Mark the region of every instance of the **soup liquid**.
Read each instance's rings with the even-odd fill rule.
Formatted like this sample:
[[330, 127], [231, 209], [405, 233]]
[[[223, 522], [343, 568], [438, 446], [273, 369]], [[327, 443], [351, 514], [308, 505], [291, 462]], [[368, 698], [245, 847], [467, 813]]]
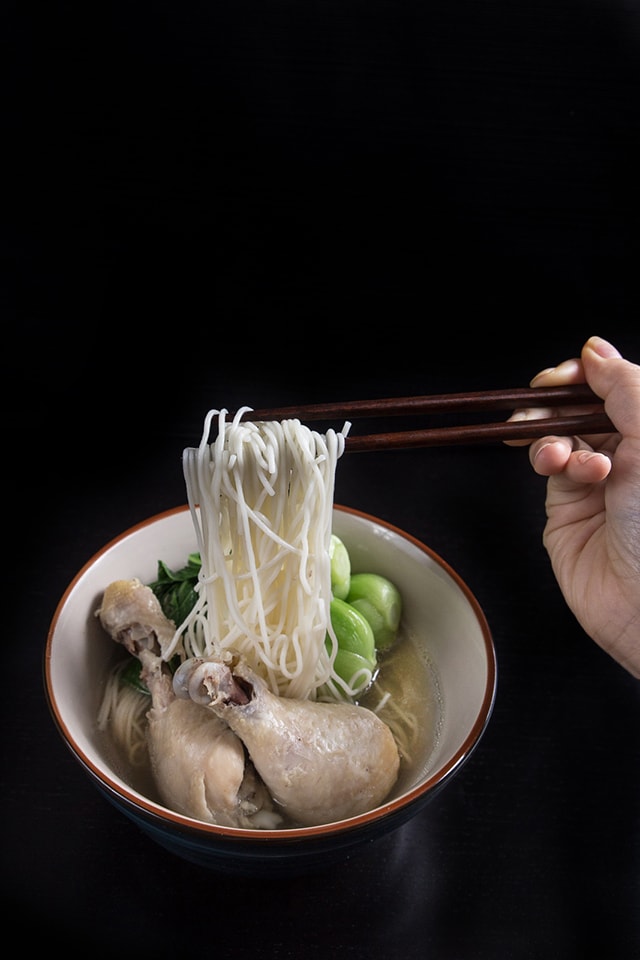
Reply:
[[[400, 635], [391, 650], [379, 655], [379, 672], [375, 682], [363, 697], [361, 704], [374, 710], [391, 729], [398, 745], [401, 759], [399, 775], [390, 797], [395, 797], [412, 788], [428, 771], [431, 757], [437, 742], [442, 721], [442, 703], [437, 675], [425, 649], [425, 644], [409, 634]], [[389, 697], [380, 705], [385, 694]]]

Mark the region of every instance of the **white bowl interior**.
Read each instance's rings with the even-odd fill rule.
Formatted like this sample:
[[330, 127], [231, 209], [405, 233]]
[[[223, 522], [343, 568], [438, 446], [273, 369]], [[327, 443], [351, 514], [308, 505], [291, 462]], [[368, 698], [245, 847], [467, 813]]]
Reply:
[[354, 568], [379, 573], [399, 585], [403, 596], [403, 621], [408, 632], [426, 645], [441, 698], [441, 713], [439, 734], [423, 773], [430, 774], [454, 762], [465, 742], [473, 733], [487, 705], [487, 696], [492, 698], [495, 681], [495, 666], [489, 629], [480, 607], [468, 588], [443, 560], [423, 544], [399, 530], [361, 515], [336, 511], [334, 530], [347, 543]]
[[[381, 573], [397, 583], [403, 594], [405, 627], [428, 646], [428, 656], [439, 686], [441, 711], [439, 735], [418, 782], [460, 762], [478, 737], [489, 716], [495, 688], [495, 668], [491, 638], [482, 611], [464, 583], [434, 552], [403, 532], [363, 514], [338, 508], [334, 512], [334, 530], [348, 546], [353, 568]], [[159, 558], [175, 569], [185, 564], [188, 553], [197, 548], [190, 512], [186, 508], [164, 514], [134, 528], [105, 547], [79, 572], [62, 599], [51, 625], [46, 654], [46, 682], [50, 705], [62, 730], [81, 761], [107, 782], [123, 789], [128, 796], [141, 797], [148, 808], [149, 800], [136, 792], [114, 767], [113, 758], [108, 756], [96, 720], [108, 664], [114, 659], [114, 644], [104, 633], [95, 616], [104, 588], [113, 580], [136, 576], [145, 582], [155, 579]], [[402, 787], [410, 791], [417, 785], [416, 781]]]

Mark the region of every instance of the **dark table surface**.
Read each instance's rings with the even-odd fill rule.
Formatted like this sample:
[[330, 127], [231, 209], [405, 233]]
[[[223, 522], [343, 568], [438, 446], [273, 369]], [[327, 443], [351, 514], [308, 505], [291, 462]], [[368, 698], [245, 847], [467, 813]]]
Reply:
[[9, 625], [3, 698], [2, 901], [24, 938], [37, 929], [49, 945], [142, 956], [440, 958], [446, 960], [603, 957], [626, 960], [640, 957], [640, 686], [586, 637], [563, 602], [542, 545], [545, 485], [530, 469], [526, 452], [498, 445], [345, 456], [338, 465], [336, 501], [378, 515], [425, 541], [460, 573], [485, 609], [498, 654], [498, 693], [488, 730], [463, 771], [411, 822], [334, 868], [275, 882], [219, 876], [183, 861], [154, 844], [100, 796], [64, 746], [47, 711], [41, 666], [48, 625], [66, 585], [94, 551], [131, 524], [185, 501], [180, 452], [198, 440], [207, 409], [520, 386], [540, 369], [577, 354], [586, 337], [599, 332], [640, 363], [638, 262], [631, 248], [639, 226], [640, 9], [628, 2], [471, 3], [226, 0], [208, 4], [46, 4], [13, 18], [16, 107], [6, 118], [17, 162], [18, 220], [10, 239], [5, 307], [13, 338], [3, 354], [4, 424]]

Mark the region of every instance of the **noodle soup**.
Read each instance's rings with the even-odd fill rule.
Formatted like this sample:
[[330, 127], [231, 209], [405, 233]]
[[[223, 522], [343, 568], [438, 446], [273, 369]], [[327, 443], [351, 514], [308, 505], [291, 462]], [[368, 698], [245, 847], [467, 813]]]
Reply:
[[[319, 433], [295, 419], [254, 421], [245, 407], [228, 417], [225, 409], [207, 412], [200, 444], [183, 450], [183, 472], [196, 546], [187, 565], [175, 570], [160, 556], [156, 583], [122, 576], [106, 586], [97, 615], [106, 632], [133, 657], [136, 674], [126, 666], [108, 679], [99, 719], [100, 730], [110, 728], [132, 764], [144, 760], [145, 718], [149, 758], [158, 792], [168, 809], [218, 825], [274, 829], [287, 818], [300, 826], [314, 826], [362, 814], [384, 802], [419, 754], [433, 718], [416, 715], [430, 699], [413, 697], [410, 681], [419, 672], [408, 656], [415, 647], [405, 641], [383, 671], [377, 654], [396, 642], [403, 596], [393, 581], [347, 558], [346, 568], [364, 572], [357, 583], [333, 564], [332, 542], [348, 553], [349, 547], [333, 529], [335, 473], [349, 427]], [[128, 685], [148, 688], [152, 707], [118, 681], [126, 674]], [[370, 710], [359, 702], [366, 693]]]
[[[348, 547], [354, 570], [374, 571], [396, 583], [403, 597], [403, 623], [394, 655], [380, 657], [380, 679], [394, 693], [402, 717], [410, 716], [413, 703], [416, 737], [407, 740], [416, 750], [401, 763], [398, 780], [382, 803], [363, 813], [319, 825], [281, 829], [239, 829], [203, 822], [158, 801], [158, 794], [145, 765], [130, 765], [123, 750], [115, 746], [110, 732], [100, 731], [96, 722], [108, 672], [124, 651], [107, 636], [95, 614], [107, 585], [120, 577], [138, 577], [147, 584], [155, 579], [159, 557], [175, 570], [196, 547], [189, 509], [183, 506], [150, 518], [125, 531], [97, 552], [75, 576], [56, 607], [48, 633], [44, 661], [45, 690], [51, 714], [65, 743], [99, 792], [154, 842], [188, 861], [228, 874], [270, 878], [304, 873], [339, 863], [372, 840], [391, 832], [414, 816], [461, 770], [481, 739], [491, 716], [497, 683], [495, 652], [486, 619], [475, 597], [456, 572], [425, 544], [387, 522], [346, 507], [333, 507], [333, 529]], [[379, 697], [372, 692], [371, 708], [379, 707]], [[395, 726], [395, 720], [387, 710], [388, 723]]]
[[[391, 728], [400, 753], [400, 768], [398, 777], [389, 797], [395, 797], [412, 788], [428, 771], [442, 720], [442, 704], [438, 679], [425, 644], [402, 628], [394, 646], [379, 656], [379, 670], [375, 680], [358, 702], [374, 712]], [[112, 766], [132, 788], [157, 803], [162, 804], [152, 772], [145, 740], [146, 714], [151, 705], [149, 697], [138, 693], [131, 688], [121, 688], [116, 701], [112, 699], [110, 719], [103, 718], [101, 725], [105, 751]], [[105, 682], [107, 688], [126, 661], [116, 648]], [[281, 829], [291, 829], [300, 825], [284, 816]]]

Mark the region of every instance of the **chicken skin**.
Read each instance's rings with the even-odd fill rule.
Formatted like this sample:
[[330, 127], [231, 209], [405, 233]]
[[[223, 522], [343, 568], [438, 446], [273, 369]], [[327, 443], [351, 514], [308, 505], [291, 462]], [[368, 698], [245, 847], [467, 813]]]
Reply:
[[141, 662], [141, 677], [151, 693], [151, 707], [148, 712], [147, 743], [155, 782], [163, 803], [175, 812], [214, 824], [255, 828], [272, 828], [280, 824], [281, 817], [274, 812], [271, 799], [247, 755], [242, 742], [223, 719], [193, 702], [177, 698], [173, 689], [171, 673], [160, 655], [160, 641], [173, 638], [176, 626], [166, 618], [153, 591], [136, 579], [115, 581], [105, 589], [101, 605], [96, 614], [107, 633]]
[[210, 659], [193, 658], [184, 662], [177, 670], [173, 681], [174, 691], [180, 697], [207, 706], [210, 711], [225, 722], [244, 743], [259, 774], [282, 811], [296, 823], [307, 826], [333, 822], [366, 812], [384, 801], [397, 779], [400, 759], [395, 739], [386, 724], [369, 709], [345, 703], [328, 703], [282, 697], [273, 694], [263, 680], [242, 659], [230, 664]]

